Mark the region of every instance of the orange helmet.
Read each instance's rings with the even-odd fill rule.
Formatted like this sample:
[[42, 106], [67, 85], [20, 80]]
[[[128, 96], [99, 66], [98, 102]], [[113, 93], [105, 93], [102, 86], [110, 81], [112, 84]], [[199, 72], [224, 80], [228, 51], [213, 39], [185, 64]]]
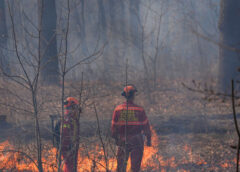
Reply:
[[68, 97], [64, 102], [64, 107], [68, 107], [75, 104], [76, 105], [80, 104], [79, 103], [77, 99], [73, 97]]
[[135, 86], [133, 85], [129, 85], [125, 87], [124, 88], [124, 89], [122, 93], [122, 96], [129, 97], [131, 97], [136, 91], [137, 93], [137, 90]]

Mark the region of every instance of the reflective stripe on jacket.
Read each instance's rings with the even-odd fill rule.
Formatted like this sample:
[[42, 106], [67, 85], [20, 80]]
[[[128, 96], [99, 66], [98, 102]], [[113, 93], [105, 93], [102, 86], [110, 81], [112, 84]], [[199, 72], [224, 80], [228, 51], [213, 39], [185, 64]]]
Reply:
[[78, 121], [78, 115], [77, 111], [65, 109], [65, 113], [63, 123], [63, 127], [62, 140], [63, 138], [62, 144], [63, 150], [70, 148], [72, 145], [78, 143], [79, 126]]
[[151, 137], [151, 133], [148, 119], [143, 108], [130, 102], [129, 102], [127, 108], [127, 103], [124, 103], [116, 107], [113, 113], [112, 120], [111, 130], [112, 134], [113, 137], [116, 138], [116, 136], [120, 136], [120, 138], [124, 138], [125, 134], [125, 130], [126, 120], [127, 118], [127, 136], [129, 137], [134, 136], [143, 132], [147, 137], [149, 140]]

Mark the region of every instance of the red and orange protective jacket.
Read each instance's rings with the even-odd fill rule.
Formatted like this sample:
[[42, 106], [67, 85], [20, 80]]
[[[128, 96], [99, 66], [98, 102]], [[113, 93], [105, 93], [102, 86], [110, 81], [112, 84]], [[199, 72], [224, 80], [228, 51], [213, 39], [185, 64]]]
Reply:
[[[126, 115], [127, 117], [127, 137], [130, 138], [142, 133], [146, 136], [148, 140], [151, 140], [151, 134], [149, 122], [147, 117], [143, 108], [130, 102], [128, 102], [128, 107], [126, 102], [122, 104], [117, 106], [113, 112], [111, 130], [113, 139], [114, 138], [118, 138], [116, 137], [120, 136], [120, 139], [124, 141], [125, 135]], [[128, 113], [127, 114], [127, 110], [128, 108]]]
[[68, 151], [73, 145], [78, 143], [79, 139], [78, 140], [79, 131], [78, 114], [76, 110], [72, 109], [65, 108], [65, 113], [63, 123], [63, 129], [62, 138], [63, 142], [62, 143], [62, 147], [63, 151]]

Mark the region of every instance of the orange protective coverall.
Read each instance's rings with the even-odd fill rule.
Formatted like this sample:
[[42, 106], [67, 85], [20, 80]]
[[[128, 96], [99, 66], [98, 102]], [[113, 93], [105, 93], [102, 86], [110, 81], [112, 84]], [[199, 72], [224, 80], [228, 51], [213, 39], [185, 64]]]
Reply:
[[74, 109], [71, 107], [69, 107], [65, 106], [65, 112], [63, 124], [62, 143], [62, 154], [64, 162], [64, 172], [72, 172], [76, 171], [75, 168], [76, 166], [77, 168], [77, 160], [78, 152], [79, 138], [78, 140], [79, 131], [78, 112]]
[[112, 136], [116, 141], [118, 146], [117, 159], [117, 171], [120, 172], [124, 172], [126, 167], [124, 166], [125, 152], [125, 136], [126, 116], [126, 112], [128, 117], [127, 128], [127, 158], [131, 153], [130, 158], [131, 156], [131, 168], [132, 172], [139, 172], [140, 170], [141, 163], [143, 154], [144, 145], [143, 134], [146, 136], [148, 141], [152, 140], [151, 139], [151, 134], [149, 122], [147, 117], [143, 108], [130, 102], [128, 102], [128, 114], [127, 111], [127, 103], [124, 103], [116, 107], [113, 114], [112, 119], [112, 124], [111, 128]]

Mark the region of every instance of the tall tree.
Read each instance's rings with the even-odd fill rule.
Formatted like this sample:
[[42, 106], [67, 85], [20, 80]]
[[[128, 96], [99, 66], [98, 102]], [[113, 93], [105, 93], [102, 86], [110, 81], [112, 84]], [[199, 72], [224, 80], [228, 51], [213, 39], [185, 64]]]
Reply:
[[8, 36], [6, 23], [5, 8], [5, 0], [0, 0], [0, 63], [1, 71], [2, 69], [5, 73], [9, 73], [10, 71], [8, 59], [6, 56], [5, 51], [6, 53], [7, 40]]
[[240, 66], [240, 56], [239, 51], [233, 51], [232, 48], [240, 49], [240, 21], [239, 23], [240, 15], [240, 1], [238, 0], [221, 0], [220, 20], [219, 21], [220, 39], [221, 43], [220, 50], [220, 83], [224, 91], [228, 91], [227, 90], [229, 87], [230, 89], [231, 79], [239, 79], [239, 76], [238, 69]]
[[117, 13], [116, 15], [117, 10], [116, 12], [117, 8], [117, 1], [115, 0], [109, 0], [109, 9], [110, 23], [109, 21], [110, 25], [110, 30], [112, 30], [112, 32], [114, 35], [117, 29], [116, 26], [117, 28], [116, 21], [116, 17]]
[[85, 2], [84, 0], [80, 0], [80, 9], [78, 10], [76, 10], [76, 12], [74, 16], [76, 20], [77, 24], [79, 28], [79, 30], [78, 34], [80, 38], [81, 43], [81, 47], [82, 53], [84, 56], [90, 55], [89, 54], [86, 38], [86, 30], [85, 13]]
[[127, 22], [126, 13], [125, 4], [124, 0], [119, 0], [118, 3], [119, 8], [118, 12], [119, 11], [117, 15], [121, 17], [118, 18], [118, 27], [117, 25], [121, 38], [122, 36], [124, 40], [126, 37], [126, 23], [127, 25], [126, 20]]
[[140, 0], [130, 0], [129, 2], [130, 18], [130, 33], [133, 44], [137, 45], [138, 48], [141, 49], [140, 46], [141, 48], [141, 35], [142, 37], [141, 33], [140, 29], [142, 29], [138, 26], [141, 26], [140, 15], [139, 11], [140, 9]]
[[38, 0], [39, 16], [39, 28], [41, 29], [40, 36], [40, 55], [42, 60], [41, 61], [41, 81], [46, 84], [55, 84], [59, 82], [59, 66], [57, 49], [56, 30], [56, 23], [57, 19], [56, 8], [55, 0]]
[[[115, 66], [119, 66], [121, 63], [123, 59], [123, 55], [120, 49], [121, 49], [122, 45], [122, 41], [127, 39], [126, 38], [125, 33], [126, 33], [125, 29], [126, 27], [126, 23], [125, 6], [123, 1], [121, 0], [109, 0], [109, 29], [111, 34], [109, 35], [108, 36], [109, 41], [110, 45], [109, 46], [111, 54], [114, 54], [115, 58], [111, 61], [112, 64], [110, 65]], [[125, 51], [127, 51], [126, 48]]]
[[[104, 7], [104, 3], [103, 0], [97, 0], [98, 2], [98, 22], [99, 32], [98, 32], [103, 43], [106, 43], [108, 41], [107, 34], [107, 25], [106, 10], [107, 12], [106, 8], [106, 4]], [[106, 54], [103, 59], [103, 80], [108, 80], [109, 76], [109, 67], [108, 63], [109, 61], [107, 53]], [[109, 3], [108, 0], [107, 3]]]
[[104, 40], [105, 42], [107, 40], [106, 36], [107, 37], [106, 33], [107, 25], [105, 12], [105, 8], [103, 4], [103, 0], [98, 0], [98, 22], [100, 35], [102, 35], [103, 42]]

